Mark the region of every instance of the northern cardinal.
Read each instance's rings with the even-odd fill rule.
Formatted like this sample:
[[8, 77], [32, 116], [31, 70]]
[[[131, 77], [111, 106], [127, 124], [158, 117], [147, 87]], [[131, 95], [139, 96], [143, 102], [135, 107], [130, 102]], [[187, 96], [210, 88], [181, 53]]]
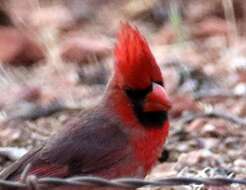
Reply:
[[[93, 175], [107, 178], [126, 177], [143, 177], [149, 172], [156, 162], [161, 152], [163, 144], [168, 134], [169, 126], [167, 111], [171, 108], [171, 104], [165, 89], [162, 75], [160, 69], [153, 56], [146, 41], [141, 35], [137, 29], [126, 23], [121, 26], [118, 36], [118, 41], [115, 48], [115, 66], [113, 75], [107, 87], [101, 102], [93, 108], [80, 113], [77, 117], [70, 120], [59, 133], [53, 136], [42, 146], [35, 148], [2, 172], [0, 178], [5, 179], [18, 180], [21, 172], [28, 163], [32, 164], [29, 174], [33, 174], [41, 177], [48, 176], [61, 178], [82, 175]], [[77, 190], [86, 190], [92, 188], [76, 187]], [[73, 189], [70, 187], [55, 187], [58, 189]]]

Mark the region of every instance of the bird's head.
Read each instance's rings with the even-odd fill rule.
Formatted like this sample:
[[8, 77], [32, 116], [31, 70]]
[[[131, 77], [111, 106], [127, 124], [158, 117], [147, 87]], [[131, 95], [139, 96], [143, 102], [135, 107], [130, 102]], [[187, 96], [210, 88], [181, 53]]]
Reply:
[[128, 24], [122, 24], [121, 29], [118, 35], [118, 40], [115, 49], [115, 67], [113, 79], [114, 86], [116, 86], [116, 88], [121, 90], [130, 103], [137, 118], [139, 122], [145, 126], [159, 126], [161, 127], [164, 121], [167, 120], [167, 112], [171, 107], [171, 103], [166, 92], [164, 85], [163, 77], [159, 67], [156, 62], [145, 39], [141, 35], [137, 29], [132, 27]]

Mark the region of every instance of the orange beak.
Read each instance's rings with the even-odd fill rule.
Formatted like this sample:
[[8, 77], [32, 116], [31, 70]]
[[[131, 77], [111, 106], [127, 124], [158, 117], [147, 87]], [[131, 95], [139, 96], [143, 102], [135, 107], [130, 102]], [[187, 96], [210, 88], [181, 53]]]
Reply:
[[160, 85], [156, 83], [153, 83], [153, 88], [152, 92], [149, 93], [146, 98], [144, 105], [144, 112], [153, 112], [164, 111], [168, 111], [171, 107], [171, 102], [163, 86]]

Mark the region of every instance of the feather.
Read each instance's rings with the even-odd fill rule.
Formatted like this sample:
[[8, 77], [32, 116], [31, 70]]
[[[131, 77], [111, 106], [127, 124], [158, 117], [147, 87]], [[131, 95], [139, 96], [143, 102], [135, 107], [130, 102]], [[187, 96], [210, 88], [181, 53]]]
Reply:
[[115, 53], [116, 67], [115, 71], [116, 77], [119, 83], [124, 86], [136, 89], [144, 89], [150, 86], [152, 81], [163, 83], [162, 75], [159, 67], [156, 63], [156, 61], [152, 54], [146, 41], [141, 35], [138, 30], [132, 27], [128, 24], [123, 24], [120, 31], [118, 35], [118, 42], [115, 49]]

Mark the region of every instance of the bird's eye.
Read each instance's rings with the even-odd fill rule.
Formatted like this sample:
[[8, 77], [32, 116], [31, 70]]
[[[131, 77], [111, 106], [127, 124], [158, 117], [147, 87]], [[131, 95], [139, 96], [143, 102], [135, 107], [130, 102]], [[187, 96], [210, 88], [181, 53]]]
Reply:
[[165, 87], [164, 82], [162, 81], [156, 81], [152, 83], [153, 86], [153, 83], [159, 84], [160, 85], [164, 87]]
[[148, 93], [152, 91], [153, 87], [152, 83], [150, 86], [144, 89], [140, 89], [126, 88], [125, 91], [128, 96], [129, 97], [133, 99], [143, 99]]

